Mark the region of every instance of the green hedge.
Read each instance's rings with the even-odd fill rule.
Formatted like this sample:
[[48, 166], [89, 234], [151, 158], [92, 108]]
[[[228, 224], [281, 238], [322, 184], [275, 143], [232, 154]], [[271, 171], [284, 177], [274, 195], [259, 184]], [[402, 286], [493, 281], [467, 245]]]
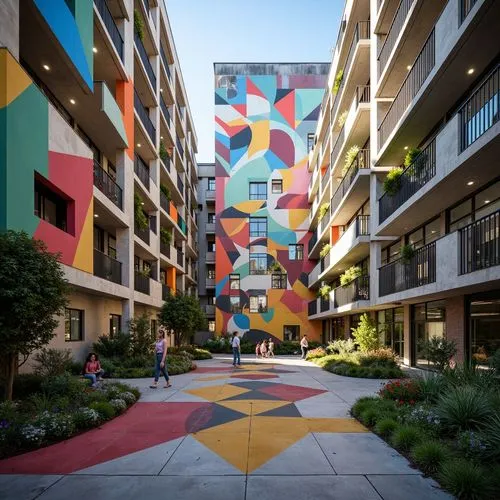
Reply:
[[[142, 378], [153, 377], [155, 372], [154, 363], [154, 359], [147, 357], [136, 357], [123, 359], [119, 358], [107, 359], [101, 359], [101, 365], [104, 371], [106, 377], [115, 378]], [[167, 354], [167, 367], [169, 375], [176, 375], [186, 373], [196, 368], [196, 364], [192, 360], [190, 356], [186, 356], [174, 354]]]

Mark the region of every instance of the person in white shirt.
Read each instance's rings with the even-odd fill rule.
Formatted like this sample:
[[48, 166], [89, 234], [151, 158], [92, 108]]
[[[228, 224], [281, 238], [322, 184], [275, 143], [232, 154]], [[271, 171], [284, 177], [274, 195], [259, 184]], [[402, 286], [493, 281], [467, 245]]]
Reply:
[[268, 357], [274, 357], [274, 343], [272, 338], [270, 338], [268, 344]]
[[232, 339], [233, 359], [233, 366], [237, 366], [235, 365], [241, 366], [240, 353], [240, 340], [238, 336], [238, 332], [234, 330]]
[[305, 359], [307, 354], [308, 346], [308, 344], [307, 335], [304, 335], [301, 340], [300, 345], [302, 354], [301, 359]]

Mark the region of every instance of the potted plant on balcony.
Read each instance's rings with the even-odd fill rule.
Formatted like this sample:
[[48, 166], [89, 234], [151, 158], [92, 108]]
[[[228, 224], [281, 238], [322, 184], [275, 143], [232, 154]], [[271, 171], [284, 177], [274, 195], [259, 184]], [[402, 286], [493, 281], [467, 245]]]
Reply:
[[348, 115], [348, 110], [346, 110], [340, 114], [337, 122], [339, 127], [341, 128], [344, 126], [346, 119]]
[[149, 278], [151, 274], [151, 268], [149, 267], [144, 267], [138, 271], [139, 274], [144, 277]]
[[406, 244], [401, 246], [400, 250], [400, 254], [401, 260], [404, 264], [409, 264], [413, 258], [415, 254], [415, 250], [412, 244]]
[[142, 19], [137, 9], [135, 9], [134, 12], [134, 30], [140, 40], [142, 41], [144, 37], [144, 24]]
[[342, 177], [345, 177], [354, 160], [358, 154], [361, 148], [357, 145], [353, 145], [347, 152], [345, 156], [345, 162], [341, 173]]
[[327, 255], [328, 255], [331, 249], [331, 244], [329, 243], [325, 243], [327, 244], [324, 244], [320, 252], [320, 257], [323, 258]]
[[354, 280], [362, 275], [362, 269], [358, 266], [351, 266], [350, 268], [346, 269], [346, 270], [340, 277], [340, 283], [342, 287], [345, 287], [352, 283]]
[[161, 160], [165, 162], [168, 157], [168, 153], [164, 142], [162, 138], [160, 141], [159, 150], [159, 155], [161, 159]]
[[344, 70], [342, 69], [340, 69], [337, 74], [335, 78], [334, 83], [332, 88], [332, 92], [335, 96], [337, 94], [339, 90], [342, 83], [344, 74]]
[[136, 192], [134, 195], [134, 220], [136, 225], [139, 230], [146, 230], [149, 226], [148, 218], [146, 216], [142, 207], [143, 207], [144, 203], [139, 195]]
[[318, 297], [322, 298], [323, 299], [328, 299], [329, 297], [329, 295], [332, 289], [330, 285], [325, 283], [323, 283], [321, 287], [318, 290]]
[[398, 191], [400, 187], [400, 180], [403, 170], [401, 167], [396, 167], [389, 171], [384, 181], [383, 185], [383, 189], [385, 193], [389, 196], [394, 196]]
[[168, 187], [164, 184], [160, 184], [160, 190], [165, 196], [168, 201], [171, 201], [171, 193]]
[[330, 207], [330, 205], [327, 201], [326, 203], [324, 203], [319, 207], [318, 214], [318, 221], [319, 223], [328, 212]]
[[[426, 165], [427, 157], [427, 153], [422, 151], [420, 148], [411, 148], [407, 153], [404, 160], [404, 167], [410, 167], [406, 169], [412, 177], [420, 177]], [[418, 182], [418, 179], [415, 179], [415, 182]]]
[[169, 230], [163, 227], [161, 227], [160, 232], [160, 241], [166, 245], [170, 245], [172, 240], [172, 232]]
[[284, 273], [284, 270], [280, 263], [278, 261], [274, 260], [270, 265], [268, 269], [268, 272], [271, 273], [275, 273], [280, 274]]

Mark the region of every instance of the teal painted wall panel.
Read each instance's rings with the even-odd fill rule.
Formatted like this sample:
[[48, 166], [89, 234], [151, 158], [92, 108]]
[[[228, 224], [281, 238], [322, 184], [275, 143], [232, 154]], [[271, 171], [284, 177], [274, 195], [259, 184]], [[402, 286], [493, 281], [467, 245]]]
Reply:
[[128, 141], [121, 111], [116, 101], [105, 83], [101, 81], [102, 85], [102, 110], [105, 112], [128, 147]]

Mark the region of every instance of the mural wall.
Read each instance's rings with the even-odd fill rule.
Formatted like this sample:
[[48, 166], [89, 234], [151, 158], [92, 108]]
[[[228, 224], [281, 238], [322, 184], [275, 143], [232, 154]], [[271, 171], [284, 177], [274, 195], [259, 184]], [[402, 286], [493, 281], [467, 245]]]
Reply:
[[[216, 328], [219, 333], [239, 331], [252, 341], [272, 337], [280, 340], [304, 334], [319, 338], [318, 326], [308, 322], [307, 303], [314, 298], [308, 288], [308, 275], [315, 263], [307, 259], [307, 249], [311, 234], [308, 230], [309, 220], [308, 186], [309, 182], [307, 136], [315, 131], [329, 66], [325, 64], [311, 65], [235, 65], [234, 73], [229, 66], [216, 65], [215, 103], [216, 209]], [[286, 275], [281, 278], [271, 275], [276, 261]]]

